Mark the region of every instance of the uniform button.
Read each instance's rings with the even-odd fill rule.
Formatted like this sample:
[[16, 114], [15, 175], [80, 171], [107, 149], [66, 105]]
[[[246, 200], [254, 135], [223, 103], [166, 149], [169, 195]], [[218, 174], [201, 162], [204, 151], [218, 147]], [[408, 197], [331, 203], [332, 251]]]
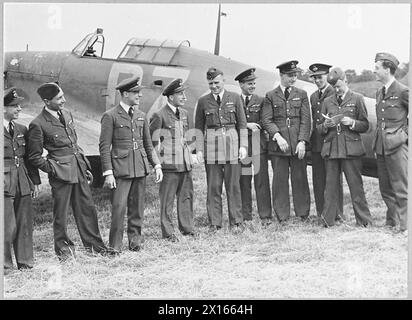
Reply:
[[318, 113], [320, 113], [319, 109], [317, 112]]
[[16, 148], [13, 148], [13, 150], [16, 150]]
[[247, 118], [249, 118], [249, 115], [247, 115]]
[[132, 132], [136, 131], [134, 130], [136, 129], [132, 129]]
[[320, 105], [320, 102], [317, 102], [318, 105]]
[[384, 109], [381, 110], [384, 111]]
[[135, 138], [133, 138], [133, 141], [135, 141]]
[[382, 100], [382, 103], [385, 103], [385, 100]]
[[384, 118], [380, 119], [383, 120], [384, 120]]
[[319, 122], [319, 119], [317, 119], [317, 122]]
[[222, 119], [224, 117], [221, 116], [220, 118]]

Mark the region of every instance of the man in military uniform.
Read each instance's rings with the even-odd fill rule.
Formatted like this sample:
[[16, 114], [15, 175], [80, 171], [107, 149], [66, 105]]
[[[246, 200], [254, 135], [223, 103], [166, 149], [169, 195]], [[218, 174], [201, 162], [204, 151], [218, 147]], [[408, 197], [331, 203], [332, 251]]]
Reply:
[[394, 75], [399, 63], [396, 57], [389, 53], [377, 53], [375, 60], [375, 68], [374, 72], [378, 80], [384, 85], [376, 92], [376, 102], [377, 127], [373, 144], [377, 157], [377, 165], [380, 190], [384, 201], [387, 206], [386, 221], [386, 225], [393, 227], [398, 225], [401, 232], [407, 230], [407, 196], [408, 182], [407, 178], [408, 158], [408, 127], [409, 89], [394, 78]]
[[117, 85], [116, 89], [120, 91], [121, 99], [120, 104], [105, 112], [101, 119], [101, 131], [99, 145], [103, 174], [105, 178], [104, 186], [112, 189], [112, 213], [109, 243], [110, 248], [116, 254], [120, 253], [122, 249], [124, 224], [124, 217], [127, 212], [127, 230], [129, 246], [129, 250], [134, 251], [140, 250], [143, 242], [141, 230], [144, 216], [145, 201], [146, 176], [150, 171], [149, 162], [156, 172], [156, 183], [160, 182], [163, 176], [160, 163], [152, 144], [148, 123], [143, 112], [137, 109], [141, 95], [140, 77], [132, 77], [124, 80]]
[[[321, 112], [323, 103], [326, 98], [334, 94], [335, 89], [327, 83], [327, 76], [331, 67], [330, 65], [318, 63], [310, 65], [309, 69], [311, 72], [310, 76], [311, 76], [318, 89], [310, 95], [310, 99], [312, 118], [312, 129], [310, 143], [311, 150], [312, 172], [313, 191], [315, 199], [316, 209], [319, 218], [322, 214], [324, 202], [324, 195], [326, 179], [326, 175], [325, 160], [321, 157], [321, 153], [323, 142], [323, 137], [315, 127], [324, 119]], [[343, 191], [342, 184], [340, 184], [341, 188], [339, 192], [339, 202], [337, 219], [342, 218], [343, 216]]]
[[334, 87], [336, 94], [332, 95], [325, 99], [321, 112], [324, 118], [317, 127], [324, 138], [321, 154], [326, 161], [326, 183], [324, 197], [324, 204], [323, 211], [321, 216], [326, 227], [333, 226], [336, 218], [339, 212], [339, 195], [341, 186], [340, 175], [343, 170], [349, 187], [357, 225], [366, 227], [372, 224], [372, 218], [369, 211], [365, 195], [361, 173], [362, 165], [361, 158], [365, 153], [365, 149], [359, 134], [368, 131], [369, 123], [367, 117], [367, 111], [363, 96], [350, 90], [347, 85], [346, 74], [339, 68], [333, 68], [329, 73], [327, 81]]
[[[107, 252], [99, 231], [97, 213], [93, 201], [89, 184], [92, 177], [90, 164], [77, 142], [78, 138], [75, 129], [72, 114], [64, 108], [65, 100], [63, 91], [57, 83], [44, 83], [38, 88], [37, 92], [42, 99], [45, 105], [42, 111], [29, 125], [29, 159], [33, 165], [48, 174], [54, 200], [53, 215], [54, 247], [59, 259], [63, 261], [74, 256], [75, 248], [67, 233], [67, 215], [71, 206], [81, 239], [86, 249], [103, 254]], [[48, 151], [47, 158], [43, 158], [43, 148]]]
[[224, 89], [224, 77], [223, 72], [211, 66], [206, 75], [209, 86], [210, 93], [199, 98], [197, 105], [195, 117], [195, 128], [204, 135], [204, 141], [199, 136], [196, 140], [197, 155], [199, 162], [205, 161], [207, 180], [207, 209], [211, 232], [220, 229], [222, 225], [222, 186], [224, 180], [227, 196], [230, 226], [234, 226], [234, 231], [241, 231], [243, 219], [241, 209], [240, 174], [241, 169], [239, 161], [244, 159], [247, 155], [247, 130], [246, 119], [240, 96]]
[[263, 225], [271, 224], [272, 212], [268, 170], [268, 161], [266, 132], [261, 128], [260, 113], [263, 98], [254, 93], [256, 86], [255, 68], [250, 68], [236, 76], [235, 81], [238, 81], [242, 92], [241, 96], [246, 117], [248, 133], [248, 157], [242, 161], [241, 166], [242, 168], [240, 180], [240, 184], [242, 203], [242, 214], [245, 221], [252, 220], [252, 192], [251, 188], [252, 172], [252, 164], [253, 162], [254, 180], [258, 212]]
[[167, 103], [158, 112], [154, 113], [150, 122], [150, 131], [152, 136], [153, 144], [158, 153], [161, 163], [164, 176], [159, 188], [160, 204], [160, 217], [162, 234], [163, 238], [173, 241], [179, 240], [174, 233], [172, 218], [173, 205], [175, 197], [177, 198], [177, 214], [179, 230], [184, 235], [194, 235], [193, 228], [193, 194], [192, 165], [191, 152], [185, 138], [189, 125], [187, 112], [183, 107], [186, 101], [185, 88], [182, 79], [175, 79], [165, 88], [162, 94], [167, 98]]
[[33, 214], [32, 202], [31, 197], [36, 198], [39, 192], [40, 178], [37, 169], [33, 168], [27, 160], [26, 146], [27, 138], [27, 128], [23, 125], [14, 122], [18, 119], [21, 109], [21, 102], [24, 98], [18, 96], [15, 87], [5, 90], [4, 101], [4, 208], [4, 270], [11, 270], [13, 267], [12, 256], [13, 248], [18, 269], [31, 269], [33, 266]]
[[294, 60], [283, 63], [277, 66], [280, 72], [281, 81], [279, 86], [266, 94], [261, 113], [261, 119], [263, 128], [268, 131], [271, 140], [269, 143], [269, 154], [272, 158], [273, 176], [272, 194], [274, 210], [280, 222], [287, 220], [290, 216], [289, 183], [289, 168], [290, 168], [294, 209], [297, 216], [304, 220], [309, 216], [310, 210], [310, 195], [307, 177], [305, 153], [306, 153], [306, 146], [309, 142], [311, 125], [310, 110], [308, 98], [306, 91], [293, 86], [297, 79], [297, 73], [301, 70], [297, 67], [298, 61]]

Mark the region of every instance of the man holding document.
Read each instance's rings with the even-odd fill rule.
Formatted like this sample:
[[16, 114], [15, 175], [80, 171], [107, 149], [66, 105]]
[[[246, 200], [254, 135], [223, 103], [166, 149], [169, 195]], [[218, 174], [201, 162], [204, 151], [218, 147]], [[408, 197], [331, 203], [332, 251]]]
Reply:
[[367, 131], [369, 127], [366, 108], [363, 96], [350, 90], [347, 85], [346, 74], [339, 68], [335, 68], [330, 71], [327, 81], [334, 87], [336, 94], [325, 99], [322, 108], [323, 119], [317, 127], [318, 131], [324, 136], [324, 142], [321, 154], [326, 161], [326, 184], [324, 196], [325, 200], [323, 211], [321, 216], [326, 227], [333, 226], [338, 212], [338, 192], [341, 182], [339, 178], [342, 170], [344, 172], [350, 191], [354, 211], [357, 225], [366, 227], [372, 224], [372, 218], [367, 203], [363, 186], [361, 173], [362, 165], [361, 158], [365, 153], [365, 149], [359, 134]]

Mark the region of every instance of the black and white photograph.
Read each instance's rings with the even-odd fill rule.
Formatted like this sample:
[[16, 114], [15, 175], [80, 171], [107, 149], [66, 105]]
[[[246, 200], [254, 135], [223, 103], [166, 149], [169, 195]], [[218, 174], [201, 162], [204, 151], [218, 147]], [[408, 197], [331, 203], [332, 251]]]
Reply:
[[[2, 240], [2, 295], [6, 300], [211, 299], [263, 300], [282, 299], [407, 299], [408, 293], [408, 149], [409, 71], [411, 30], [410, 3], [165, 3], [16, 3], [3, 3], [3, 174], [4, 182]], [[252, 307], [242, 303], [223, 309], [223, 302], [213, 313], [252, 315]], [[158, 308], [157, 315], [180, 315], [189, 317], [200, 310], [164, 306]]]

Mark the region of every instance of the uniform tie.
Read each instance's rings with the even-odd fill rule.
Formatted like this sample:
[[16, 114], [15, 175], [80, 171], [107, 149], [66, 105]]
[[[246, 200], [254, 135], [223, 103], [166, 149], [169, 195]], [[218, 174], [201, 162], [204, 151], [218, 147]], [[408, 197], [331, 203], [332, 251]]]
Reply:
[[220, 96], [218, 94], [216, 100], [218, 105], [220, 106], [221, 102]]
[[59, 119], [59, 121], [64, 125], [62, 126], [66, 126], [65, 118], [64, 117], [60, 109], [59, 111], [57, 111]]
[[318, 99], [321, 99], [322, 94], [322, 90], [318, 90]]
[[179, 119], [180, 121], [180, 111], [178, 107], [176, 107], [176, 111], [175, 114], [178, 120]]
[[12, 121], [9, 122], [8, 130], [11, 136], [13, 137], [14, 135], [14, 125]]
[[386, 93], [386, 89], [384, 85], [382, 88], [382, 98], [384, 98]]
[[128, 111], [128, 113], [131, 119], [133, 118], [133, 115], [134, 111], [133, 107], [130, 107]]
[[289, 96], [290, 91], [289, 93], [289, 91], [290, 87], [286, 87], [284, 94], [285, 95], [285, 99], [288, 100]]
[[337, 99], [339, 106], [342, 102], [342, 96], [338, 96]]
[[245, 101], [245, 105], [246, 107], [249, 103], [249, 96], [246, 96]]

